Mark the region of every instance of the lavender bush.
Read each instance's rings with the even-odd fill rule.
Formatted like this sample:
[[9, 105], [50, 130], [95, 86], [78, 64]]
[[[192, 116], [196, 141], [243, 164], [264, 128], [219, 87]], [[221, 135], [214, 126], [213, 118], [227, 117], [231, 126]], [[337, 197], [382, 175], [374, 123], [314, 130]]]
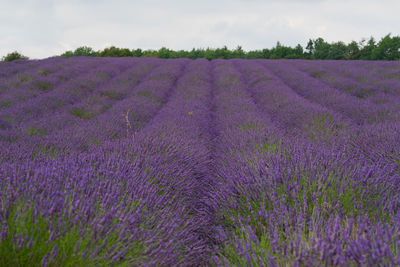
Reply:
[[232, 60], [129, 58], [81, 58], [14, 61], [0, 63], [0, 266], [322, 266], [400, 266], [400, 183], [399, 64], [395, 62], [380, 62]]

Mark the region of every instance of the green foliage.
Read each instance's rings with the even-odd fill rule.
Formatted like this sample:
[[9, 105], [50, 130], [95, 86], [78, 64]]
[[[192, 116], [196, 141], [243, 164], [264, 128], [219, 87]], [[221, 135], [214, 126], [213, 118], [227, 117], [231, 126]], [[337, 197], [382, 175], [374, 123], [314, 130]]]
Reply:
[[49, 70], [37, 69], [37, 73], [38, 72], [44, 76], [46, 76], [51, 73], [53, 72]]
[[97, 55], [101, 57], [129, 57], [133, 56], [131, 52], [128, 48], [118, 48], [114, 46], [113, 46], [106, 48], [102, 51], [97, 52]]
[[1, 59], [4, 61], [9, 61], [7, 62], [13, 61], [19, 59], [29, 59], [29, 58], [23, 55], [16, 51], [15, 51], [13, 52], [12, 52], [8, 54]]
[[46, 131], [44, 130], [33, 127], [28, 127], [24, 129], [26, 135], [31, 137], [34, 136], [39, 135], [37, 136], [42, 136], [46, 135]]
[[361, 54], [361, 52], [360, 47], [358, 43], [354, 41], [353, 41], [347, 45], [346, 58], [351, 60], [358, 59], [360, 58]]
[[[282, 217], [283, 222], [272, 225], [265, 215], [267, 211], [286, 209], [302, 210], [314, 221], [320, 216], [328, 218], [341, 213], [348, 218], [357, 218], [366, 212], [369, 218], [386, 221], [391, 217], [387, 214], [383, 214], [377, 206], [383, 199], [374, 185], [361, 185], [360, 181], [355, 180], [340, 168], [332, 168], [325, 179], [310, 179], [310, 174], [305, 170], [299, 170], [298, 175], [288, 176], [275, 184], [272, 192], [259, 190], [251, 194], [240, 194], [231, 197], [230, 202], [232, 206], [221, 211], [219, 215], [228, 241], [222, 244], [222, 251], [218, 256], [222, 263], [228, 262], [235, 266], [259, 266], [253, 262], [250, 264], [244, 254], [240, 253], [232, 244], [245, 244], [260, 258], [266, 258], [267, 254], [273, 255], [282, 267], [288, 265], [296, 257], [290, 252], [281, 253], [271, 248], [271, 237], [275, 234], [272, 229], [276, 229], [277, 241], [280, 247], [289, 246], [293, 239], [293, 232], [296, 227], [296, 222]], [[309, 223], [305, 223], [298, 234], [303, 237], [305, 242], [299, 245], [307, 245], [309, 240], [313, 235], [313, 230]], [[269, 153], [274, 154], [280, 154], [281, 146], [272, 142], [261, 148]], [[298, 185], [296, 193], [288, 194], [292, 184]], [[346, 220], [342, 220], [341, 224], [346, 224]], [[271, 196], [274, 196], [276, 201], [271, 200]], [[254, 254], [249, 257], [252, 262]], [[322, 229], [322, 237], [326, 234]]]
[[82, 56], [99, 56], [98, 53], [99, 52], [94, 51], [91, 47], [83, 46], [76, 49], [72, 52], [73, 51], [67, 51], [61, 55], [61, 57], [65, 57]]
[[75, 108], [71, 110], [70, 113], [72, 115], [79, 117], [79, 118], [88, 120], [88, 119], [92, 118], [92, 114], [91, 113], [86, 111], [82, 108]]
[[391, 37], [390, 34], [388, 34], [380, 40], [380, 41], [375, 49], [373, 49], [372, 54], [372, 59], [395, 60], [400, 58], [400, 36]]
[[86, 46], [79, 47], [74, 51], [67, 51], [61, 55], [62, 57], [85, 56], [112, 57], [156, 57], [168, 59], [171, 58], [188, 58], [192, 59], [203, 58], [210, 60], [217, 59], [230, 59], [234, 58], [257, 59], [323, 59], [346, 60], [400, 60], [400, 36], [392, 36], [388, 34], [377, 43], [372, 36], [368, 41], [364, 39], [359, 42], [353, 41], [348, 44], [340, 41], [338, 42], [329, 43], [322, 38], [318, 38], [314, 40], [310, 39], [304, 49], [300, 44], [294, 47], [286, 46], [278, 42], [275, 47], [268, 49], [267, 48], [260, 50], [244, 51], [242, 47], [238, 46], [233, 50], [228, 49], [227, 46], [220, 48], [194, 48], [190, 51], [182, 50], [177, 51], [164, 47], [157, 50], [150, 50], [119, 48], [112, 46], [100, 51], [95, 51], [91, 48]]
[[53, 85], [52, 83], [48, 81], [37, 80], [33, 82], [33, 86], [38, 89], [41, 90], [45, 91], [49, 91], [53, 89]]
[[[51, 266], [95, 266], [128, 265], [127, 260], [132, 259], [138, 260], [145, 259], [141, 255], [146, 248], [142, 242], [137, 241], [132, 244], [126, 254], [127, 258], [118, 263], [106, 257], [107, 253], [111, 251], [117, 252], [123, 248], [123, 244], [120, 237], [120, 229], [117, 225], [108, 233], [106, 237], [95, 238], [96, 234], [89, 227], [82, 231], [78, 225], [74, 225], [66, 218], [61, 218], [64, 222], [60, 224], [57, 219], [51, 218], [46, 218], [37, 214], [32, 206], [26, 204], [21, 201], [21, 204], [16, 204], [11, 207], [9, 211], [9, 215], [6, 221], [7, 236], [0, 241], [0, 266], [43, 266], [43, 259], [48, 258], [47, 263]], [[63, 227], [56, 236], [52, 236], [52, 228]], [[96, 257], [90, 257], [93, 252], [97, 252]], [[135, 207], [138, 203], [133, 203], [129, 208]], [[15, 239], [24, 240], [24, 242], [15, 242]], [[4, 229], [0, 225], [0, 231]]]
[[103, 91], [105, 92], [101, 92], [100, 95], [113, 99], [121, 99], [121, 94], [120, 96], [117, 92], [111, 91]]
[[374, 38], [372, 36], [364, 46], [365, 40], [362, 40], [360, 43], [361, 48], [360, 51], [360, 57], [359, 59], [365, 60], [369, 60], [373, 59], [372, 56], [373, 50], [376, 49], [376, 42]]

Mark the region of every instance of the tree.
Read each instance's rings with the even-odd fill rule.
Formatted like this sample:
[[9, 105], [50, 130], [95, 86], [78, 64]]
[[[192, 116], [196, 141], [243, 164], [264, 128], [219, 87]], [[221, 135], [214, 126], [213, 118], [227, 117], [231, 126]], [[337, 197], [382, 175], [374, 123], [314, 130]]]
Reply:
[[329, 44], [322, 38], [318, 38], [313, 42], [314, 44], [314, 50], [313, 57], [316, 59], [327, 59], [329, 56], [330, 44]]
[[361, 55], [359, 45], [356, 41], [353, 41], [347, 45], [346, 58], [352, 60], [359, 59]]
[[78, 48], [73, 52], [74, 56], [95, 56], [97, 55], [96, 51], [94, 51], [91, 47], [85, 46], [83, 46]]
[[237, 46], [237, 47], [232, 53], [232, 57], [235, 58], [243, 58], [245, 57], [245, 53], [242, 48], [241, 46]]
[[347, 47], [345, 43], [341, 42], [335, 42], [337, 43], [332, 43], [329, 47], [329, 52], [327, 58], [329, 59], [333, 59], [338, 60], [345, 59], [347, 51]]
[[66, 57], [67, 58], [75, 56], [74, 55], [73, 51], [67, 50], [69, 51], [67, 51], [60, 55], [62, 57]]
[[296, 55], [295, 49], [294, 49], [290, 47], [281, 45], [281, 43], [279, 42], [277, 42], [276, 47], [272, 48], [270, 58], [273, 59], [277, 59], [288, 58], [286, 59], [293, 58], [298, 58]]
[[294, 49], [294, 53], [296, 56], [296, 58], [304, 58], [304, 52], [303, 48], [299, 43]]
[[232, 52], [229, 50], [228, 50], [227, 46], [222, 47], [224, 48], [218, 48], [214, 50], [214, 58], [217, 58], [228, 59], [232, 58]]
[[142, 49], [139, 48], [131, 51], [132, 56], [136, 57], [140, 57], [144, 54], [143, 53]]
[[261, 51], [262, 55], [262, 57], [260, 58], [269, 59], [271, 56], [271, 50], [266, 48]]
[[[242, 47], [238, 46], [233, 50], [228, 49], [226, 45], [221, 48], [200, 48], [198, 49], [194, 48], [190, 51], [184, 50], [174, 50], [164, 47], [157, 50], [150, 50], [119, 48], [112, 46], [100, 51], [95, 51], [91, 48], [86, 46], [80, 47], [73, 51], [67, 51], [61, 55], [62, 57], [83, 56], [118, 57], [148, 57], [171, 58], [189, 58], [191, 59], [204, 58], [211, 60], [218, 58], [225, 59], [237, 58], [256, 59], [339, 59], [355, 60], [357, 59], [368, 60], [393, 60], [400, 59], [400, 36], [392, 37], [389, 33], [377, 43], [372, 36], [369, 40], [363, 39], [359, 42], [353, 41], [347, 44], [341, 41], [329, 43], [322, 38], [310, 39], [305, 48], [298, 44], [295, 47], [285, 46], [278, 41], [275, 47], [269, 49], [265, 48], [261, 50], [244, 51]], [[4, 60], [12, 60], [26, 57], [15, 52], [2, 59]]]
[[9, 62], [15, 60], [21, 59], [25, 60], [29, 59], [29, 58], [23, 55], [16, 51], [12, 52], [8, 54], [2, 58], [2, 61], [7, 61]]
[[102, 51], [98, 53], [99, 56], [104, 57], [131, 57], [132, 55], [131, 51], [129, 49], [125, 48], [118, 48], [114, 46], [113, 46], [105, 48], [103, 51]]
[[313, 40], [309, 39], [308, 44], [307, 42], [306, 50], [307, 50], [309, 55], [312, 55], [314, 52], [314, 44]]
[[374, 38], [372, 37], [371, 36], [366, 45], [364, 45], [364, 41], [366, 40], [362, 40], [360, 44], [362, 48], [360, 50], [360, 59], [366, 60], [370, 60], [374, 58], [372, 58], [372, 53], [376, 47], [376, 42]]
[[159, 58], [171, 58], [172, 51], [164, 47], [160, 48], [162, 49], [159, 49], [157, 53]]
[[372, 54], [372, 59], [376, 59], [391, 60], [399, 59], [400, 57], [400, 36], [392, 37], [388, 34], [380, 40], [377, 46], [373, 49]]

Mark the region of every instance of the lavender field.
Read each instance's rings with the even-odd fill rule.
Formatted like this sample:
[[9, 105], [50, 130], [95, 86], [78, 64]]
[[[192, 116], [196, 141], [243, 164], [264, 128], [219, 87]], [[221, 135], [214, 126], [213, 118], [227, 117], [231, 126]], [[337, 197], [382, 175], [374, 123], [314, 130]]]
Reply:
[[400, 62], [269, 60], [205, 60], [141, 58], [96, 58], [74, 57], [0, 63], [0, 266], [395, 266], [400, 264]]

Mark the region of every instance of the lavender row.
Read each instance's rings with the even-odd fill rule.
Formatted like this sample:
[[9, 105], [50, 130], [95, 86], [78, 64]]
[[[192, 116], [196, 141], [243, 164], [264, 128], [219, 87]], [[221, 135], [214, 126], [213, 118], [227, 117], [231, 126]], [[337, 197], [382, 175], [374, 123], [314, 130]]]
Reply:
[[233, 62], [236, 67], [241, 73], [242, 77], [246, 82], [246, 88], [259, 108], [260, 111], [270, 116], [275, 124], [279, 126], [285, 133], [296, 136], [302, 136], [307, 139], [315, 142], [319, 140], [330, 143], [336, 142], [340, 139], [347, 137], [346, 130], [352, 127], [352, 122], [339, 114], [332, 111], [299, 95], [283, 82], [275, 75], [260, 64], [248, 61], [238, 60]]
[[357, 125], [368, 123], [374, 123], [383, 120], [398, 120], [398, 112], [390, 112], [390, 111], [362, 100], [356, 97], [350, 96], [334, 88], [333, 88], [305, 73], [300, 71], [288, 62], [278, 61], [280, 62], [264, 61], [259, 61], [295, 91], [302, 96], [314, 102], [340, 113], [349, 118]]
[[[364, 69], [360, 66], [345, 66], [347, 67], [340, 66], [336, 66], [332, 64], [325, 64], [322, 62], [316, 62], [312, 65], [305, 61], [297, 61], [293, 64], [298, 68], [306, 72], [315, 78], [320, 80], [329, 85], [357, 98], [364, 99], [380, 106], [385, 106], [389, 109], [396, 108], [396, 104], [398, 105], [400, 98], [399, 94], [393, 91], [387, 90], [369, 81], [362, 77], [369, 77], [369, 74], [366, 74]], [[345, 69], [350, 68], [351, 72], [357, 73], [357, 76], [349, 74]], [[391, 88], [396, 88], [395, 86], [391, 86]], [[379, 79], [379, 77], [375, 77], [375, 79]], [[400, 87], [400, 83], [396, 86]]]
[[[207, 142], [212, 138], [212, 133], [209, 128], [211, 121], [210, 107], [211, 93], [209, 63], [205, 60], [197, 60], [187, 64], [184, 72], [169, 95], [166, 103], [151, 121], [142, 129], [133, 135], [133, 139], [128, 142], [129, 147], [122, 138], [117, 146], [123, 151], [135, 150], [136, 146], [143, 147], [146, 153], [133, 153], [133, 157], [144, 159], [143, 168], [153, 177], [151, 182], [159, 187], [164, 194], [179, 202], [182, 212], [184, 209], [188, 217], [185, 229], [180, 229], [177, 235], [187, 237], [180, 240], [174, 239], [166, 252], [158, 250], [154, 251], [154, 261], [149, 265], [183, 265], [187, 266], [192, 265], [201, 266], [207, 261], [210, 253], [210, 246], [208, 238], [211, 231], [210, 208], [206, 197], [212, 184], [212, 178], [209, 170], [211, 162], [210, 148]], [[115, 143], [110, 143], [110, 150], [115, 151], [116, 147]], [[183, 251], [175, 250], [180, 246], [186, 247]], [[171, 233], [177, 229], [172, 228], [167, 232]], [[173, 216], [177, 218], [183, 216], [178, 214]], [[158, 164], [153, 164], [154, 160], [158, 160]], [[192, 238], [191, 244], [187, 238]]]
[[[165, 63], [144, 76], [140, 83], [130, 89], [123, 99], [117, 102], [103, 113], [88, 120], [81, 120], [76, 124], [56, 132], [50, 136], [48, 136], [41, 142], [42, 146], [37, 148], [39, 153], [45, 153], [49, 149], [55, 149], [62, 152], [71, 151], [82, 151], [90, 149], [91, 146], [98, 146], [107, 141], [121, 138], [129, 136], [134, 132], [140, 130], [151, 118], [155, 116], [166, 100], [168, 93], [172, 88], [182, 72], [185, 62], [178, 62]], [[86, 105], [83, 109], [87, 112], [94, 108]], [[59, 141], [65, 139], [70, 141], [67, 144]], [[111, 92], [116, 92], [114, 88]], [[42, 147], [42, 152], [39, 151]]]
[[36, 67], [41, 65], [40, 64], [44, 61], [38, 60], [28, 60], [30, 61], [22, 60], [16, 60], [18, 61], [8, 62], [0, 62], [0, 77], [2, 80], [6, 80], [15, 76], [15, 75], [25, 71]]
[[398, 96], [400, 95], [400, 65], [396, 62], [369, 62], [361, 61], [359, 62], [341, 62], [339, 67], [333, 64], [329, 64], [329, 62], [321, 62], [321, 66], [322, 65], [330, 71], [334, 71], [338, 72], [341, 76], [345, 76], [350, 77], [356, 80], [362, 84], [371, 86], [377, 90], [389, 95]]
[[[216, 265], [220, 266], [343, 265], [386, 266], [399, 265], [400, 193], [399, 124], [388, 119], [384, 122], [348, 113], [352, 104], [359, 103], [353, 108], [360, 113], [365, 105], [372, 107], [371, 114], [380, 110], [381, 106], [357, 99], [330, 87], [328, 91], [344, 101], [337, 107], [320, 88], [308, 88], [315, 93], [307, 92], [306, 86], [324, 83], [301, 81], [297, 84], [289, 77], [280, 77], [283, 72], [303, 79], [306, 74], [282, 61], [276, 70], [269, 61], [179, 60], [144, 59], [130, 60], [105, 59], [98, 64], [108, 63], [89, 73], [109, 73], [104, 79], [90, 78], [94, 81], [81, 96], [70, 87], [56, 87], [67, 101], [65, 106], [51, 111], [42, 106], [42, 114], [21, 116], [20, 122], [0, 130], [3, 137], [8, 133], [9, 139], [0, 142], [0, 265], [73, 265], [192, 266]], [[46, 129], [46, 134], [26, 134], [24, 128]], [[79, 116], [71, 110], [79, 110], [94, 116]], [[76, 83], [66, 82], [71, 86], [86, 82], [81, 78]], [[42, 103], [29, 100], [25, 104]], [[54, 91], [42, 94], [58, 95]], [[19, 139], [10, 138], [19, 133]]]
[[[13, 128], [7, 127], [9, 128], [7, 132], [3, 133], [3, 139], [12, 141], [16, 138], [13, 134], [13, 130], [26, 129], [25, 125], [27, 123], [42, 119], [44, 117], [50, 116], [60, 110], [64, 109], [76, 104], [95, 93], [96, 86], [99, 86], [103, 83], [107, 82], [122, 71], [128, 69], [132, 63], [125, 64], [117, 61], [111, 64], [103, 65], [96, 70], [70, 82], [64, 84], [58, 88], [46, 94], [43, 94], [26, 102], [21, 103], [3, 111], [3, 116]], [[35, 133], [41, 130], [36, 128], [32, 130]], [[27, 131], [30, 131], [29, 126]]]
[[[224, 198], [218, 203], [223, 207], [219, 217], [222, 221], [218, 236], [220, 241], [219, 254], [212, 259], [216, 265], [253, 265], [270, 266], [286, 264], [320, 265], [325, 262], [329, 265], [368, 264], [396, 264], [399, 259], [396, 254], [398, 226], [399, 193], [398, 176], [385, 172], [382, 165], [371, 166], [360, 158], [354, 159], [347, 154], [345, 148], [326, 149], [287, 135], [281, 136], [281, 142], [278, 134], [268, 142], [251, 140], [262, 140], [262, 136], [255, 131], [245, 135], [240, 139], [247, 145], [238, 146], [239, 140], [230, 144], [236, 149], [220, 157], [225, 159], [226, 168], [220, 168], [225, 189]], [[251, 103], [251, 99], [243, 93], [244, 85], [237, 78], [235, 87], [243, 92], [236, 91], [226, 99], [227, 106], [232, 101], [231, 111], [237, 106], [237, 95], [242, 100], [241, 107], [245, 110], [250, 109], [245, 103]], [[228, 137], [237, 136], [241, 136], [241, 131], [237, 130]], [[364, 229], [368, 229], [369, 236], [359, 235]], [[233, 131], [233, 126], [240, 120], [235, 118], [229, 131]], [[253, 120], [257, 121], [257, 113], [253, 113]], [[229, 122], [231, 118], [224, 118], [224, 123]], [[229, 151], [227, 148], [218, 151]], [[374, 251], [380, 251], [377, 255]], [[270, 138], [275, 135], [269, 134]]]
[[6, 108], [34, 97], [38, 97], [41, 94], [45, 94], [50, 91], [71, 79], [88, 72], [95, 66], [100, 65], [94, 60], [86, 60], [78, 59], [67, 61], [60, 59], [49, 59], [43, 60], [40, 65], [34, 68], [19, 73], [14, 77], [2, 80], [1, 90], [2, 100], [0, 108]]
[[[53, 153], [63, 151], [68, 147], [72, 147], [77, 139], [87, 146], [92, 140], [87, 140], [83, 134], [76, 135], [83, 130], [96, 135], [99, 129], [95, 129], [88, 127], [93, 123], [110, 120], [110, 117], [100, 117], [105, 113], [120, 103], [125, 97], [129, 96], [134, 92], [133, 88], [140, 82], [153, 67], [157, 66], [157, 60], [150, 60], [141, 64], [130, 67], [124, 72], [98, 87], [87, 97], [75, 104], [69, 105], [57, 112], [22, 124], [21, 127], [15, 127], [9, 131], [9, 135], [12, 135], [15, 140], [18, 135], [18, 143], [24, 143], [25, 151], [33, 149], [37, 153]], [[68, 140], [67, 144], [61, 140]]]
[[317, 105], [311, 103], [295, 94], [290, 88], [278, 80], [274, 75], [257, 64], [246, 61], [236, 61], [236, 66], [244, 73], [243, 77], [247, 77], [248, 89], [252, 95], [255, 101], [262, 111], [270, 114], [276, 124], [280, 125], [283, 130], [291, 135], [302, 136], [308, 140], [320, 145], [324, 145], [340, 147], [345, 147], [348, 151], [349, 157], [359, 155], [363, 160], [371, 163], [372, 165], [377, 162], [385, 162], [386, 169], [389, 174], [399, 168], [398, 161], [400, 156], [398, 152], [400, 148], [396, 139], [400, 138], [399, 124], [390, 122], [359, 126], [352, 126], [351, 121], [347, 121], [339, 115]]
[[[68, 263], [72, 265], [106, 265], [122, 263], [130, 265], [138, 265], [155, 260], [154, 251], [165, 252], [164, 256], [170, 254], [169, 239], [177, 244], [185, 242], [196, 247], [197, 243], [190, 235], [189, 219], [177, 200], [168, 195], [163, 196], [158, 187], [150, 184], [152, 177], [141, 168], [141, 160], [128, 160], [118, 155], [106, 156], [99, 153], [90, 155], [79, 153], [54, 160], [41, 158], [31, 162], [8, 164], [2, 164], [0, 172], [2, 208], [0, 213], [1, 229], [0, 263], [5, 266], [26, 265], [64, 265]], [[138, 153], [149, 152], [138, 149]], [[151, 163], [158, 164], [156, 159]], [[179, 229], [184, 236], [178, 234]]]
[[[208, 104], [209, 98], [207, 61], [187, 66], [183, 76], [179, 79], [166, 100], [165, 106], [158, 112], [149, 125], [132, 137], [120, 139], [93, 150], [91, 154], [81, 153], [71, 153], [67, 156], [53, 159], [38, 156], [32, 164], [8, 164], [0, 173], [2, 177], [2, 197], [6, 210], [2, 215], [2, 244], [7, 244], [12, 249], [3, 260], [4, 264], [23, 263], [22, 258], [15, 258], [16, 253], [23, 253], [27, 250], [39, 251], [33, 259], [26, 259], [46, 265], [62, 264], [67, 258], [69, 262], [97, 264], [159, 265], [163, 266], [180, 265], [198, 265], [206, 259], [209, 252], [205, 240], [201, 237], [205, 227], [206, 218], [196, 214], [196, 210], [203, 206], [194, 195], [203, 187], [200, 172], [206, 170], [208, 155], [205, 143], [208, 121]], [[47, 233], [41, 237], [36, 236], [37, 231]], [[18, 215], [14, 217], [15, 210], [19, 210]], [[32, 223], [40, 226], [31, 228]], [[32, 229], [25, 233], [24, 228]]]

